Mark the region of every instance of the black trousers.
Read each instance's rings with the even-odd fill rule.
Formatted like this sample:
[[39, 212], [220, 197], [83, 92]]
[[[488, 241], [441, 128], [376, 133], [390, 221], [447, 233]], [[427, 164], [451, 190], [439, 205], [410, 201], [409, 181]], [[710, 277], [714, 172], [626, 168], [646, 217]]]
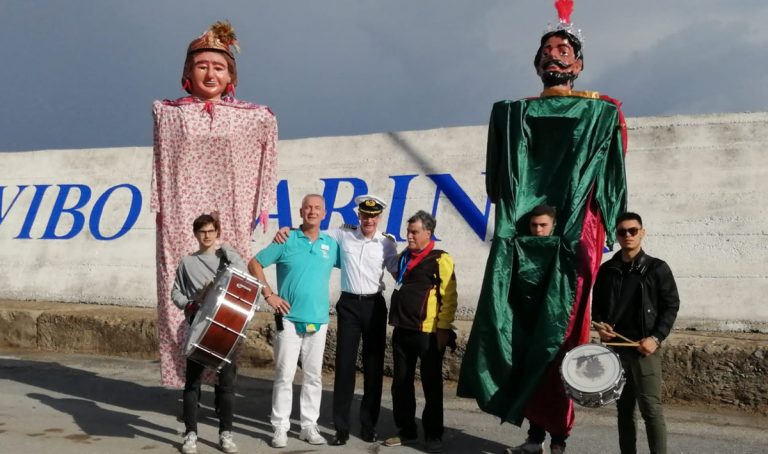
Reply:
[[[215, 408], [219, 421], [219, 432], [232, 431], [233, 419], [234, 395], [237, 370], [237, 365], [233, 362], [221, 369], [218, 375], [218, 380], [215, 386]], [[202, 377], [205, 367], [195, 362], [187, 360], [186, 366], [185, 385], [183, 393], [183, 417], [185, 425], [185, 434], [191, 432], [197, 432], [198, 410], [198, 404], [201, 387]]]
[[[534, 423], [529, 421], [528, 440], [534, 443], [543, 443], [546, 437], [546, 433], [545, 428]], [[566, 445], [567, 435], [550, 434], [551, 436], [551, 444], [559, 445], [564, 448]]]
[[383, 380], [383, 371], [386, 337], [387, 310], [385, 300], [381, 293], [368, 296], [359, 296], [343, 291], [336, 305], [337, 319], [337, 336], [333, 404], [333, 417], [336, 431], [350, 432], [350, 409], [354, 394], [356, 374], [356, 367], [359, 344], [362, 337], [362, 358], [364, 389], [359, 414], [362, 429], [373, 430], [377, 423], [380, 411]]
[[416, 404], [414, 383], [417, 360], [420, 360], [420, 372], [425, 400], [425, 405], [422, 415], [422, 423], [426, 439], [441, 439], [443, 434], [443, 387], [442, 366], [443, 352], [437, 348], [437, 337], [433, 334], [395, 327], [392, 339], [394, 370], [392, 386], [393, 410], [395, 423], [399, 430], [399, 434], [406, 438], [417, 438], [417, 428], [415, 417]]

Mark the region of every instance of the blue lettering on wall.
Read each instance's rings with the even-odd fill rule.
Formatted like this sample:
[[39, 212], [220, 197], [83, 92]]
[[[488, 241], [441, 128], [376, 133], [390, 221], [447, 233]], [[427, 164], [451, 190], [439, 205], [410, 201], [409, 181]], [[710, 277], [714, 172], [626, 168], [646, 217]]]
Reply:
[[[268, 218], [273, 219], [277, 219], [279, 227], [292, 227], [289, 191], [288, 188], [287, 180], [280, 180], [276, 187], [276, 213], [272, 213], [268, 215]], [[252, 227], [254, 228], [260, 224], [259, 215], [253, 220]]]
[[[478, 208], [454, 178], [449, 174], [432, 174], [427, 176], [435, 183], [436, 187], [432, 209], [432, 215], [436, 213], [441, 194], [445, 196], [454, 206], [462, 217], [481, 240], [485, 240], [491, 204], [488, 198], [482, 210]], [[341, 214], [344, 223], [357, 224], [358, 222], [355, 210], [354, 197], [368, 192], [367, 182], [358, 178], [321, 178], [325, 184], [323, 194], [328, 207], [326, 216], [321, 225], [321, 229], [328, 229], [333, 211]], [[385, 231], [393, 235], [397, 241], [406, 241], [401, 235], [404, 219], [404, 211], [411, 181], [419, 175], [413, 174], [388, 176], [395, 183], [391, 202], [387, 209], [389, 213]], [[271, 219], [277, 219], [279, 227], [292, 226], [290, 202], [287, 180], [281, 180], [277, 186], [277, 206], [276, 213], [269, 214]], [[340, 206], [335, 206], [340, 183], [347, 183], [352, 184], [353, 194], [350, 200]], [[254, 225], [259, 223], [257, 219]]]
[[[138, 220], [142, 204], [142, 192], [135, 186], [127, 183], [113, 186], [109, 188], [97, 198], [89, 214], [85, 210], [92, 197], [93, 190], [87, 185], [81, 184], [66, 184], [56, 185], [59, 189], [52, 206], [44, 232], [39, 238], [45, 240], [65, 240], [73, 238], [82, 231], [87, 217], [89, 229], [95, 239], [108, 241], [122, 237], [133, 227]], [[127, 189], [131, 195], [131, 200], [127, 215], [120, 228], [116, 233], [110, 236], [103, 234], [101, 224], [104, 208], [113, 193], [121, 189]], [[28, 207], [21, 229], [15, 239], [31, 239], [31, 231], [38, 217], [41, 205], [48, 190], [52, 185], [34, 185], [34, 193]], [[28, 185], [17, 185], [18, 191], [5, 211], [0, 207], [0, 226], [15, 205], [19, 197], [26, 189]], [[67, 232], [56, 233], [64, 214], [71, 216], [72, 224]], [[75, 201], [70, 200], [74, 189], [77, 193]], [[0, 204], [5, 187], [0, 186]]]
[[[128, 184], [120, 184], [107, 189], [96, 201], [91, 212], [89, 220], [89, 228], [94, 238], [98, 240], [114, 240], [124, 235], [131, 229], [138, 219], [142, 203], [142, 196], [140, 190], [135, 186]], [[131, 204], [126, 218], [118, 232], [111, 236], [104, 236], [101, 231], [100, 226], [100, 221], [103, 213], [104, 207], [112, 193], [121, 188], [127, 188], [131, 193]]]
[[[327, 211], [326, 216], [322, 222], [320, 228], [324, 230], [328, 229], [333, 212], [341, 213], [344, 223], [354, 224], [358, 224], [358, 219], [355, 210], [354, 198], [360, 195], [365, 195], [368, 191], [368, 186], [364, 180], [357, 178], [323, 178], [321, 179], [325, 184], [323, 194], [326, 203]], [[339, 183], [346, 182], [352, 184], [353, 189], [353, 193], [349, 201], [339, 207], [335, 206]]]
[[14, 239], [30, 239], [30, 232], [40, 207], [41, 202], [46, 190], [52, 185], [34, 185], [35, 191], [22, 227], [19, 233]]
[[479, 210], [466, 193], [450, 174], [433, 174], [427, 176], [434, 181], [437, 188], [432, 209], [432, 215], [436, 214], [440, 194], [444, 193], [446, 197], [456, 208], [459, 213], [469, 225], [479, 238], [481, 240], [485, 240], [491, 204], [489, 198], [486, 199], [486, 203], [483, 211]]
[[278, 220], [278, 224], [280, 227], [287, 226], [291, 227], [292, 223], [288, 185], [287, 180], [281, 180], [277, 187], [277, 206], [278, 212], [275, 216]]
[[419, 175], [413, 174], [411, 175], [404, 175], [390, 176], [389, 178], [394, 180], [395, 184], [391, 203], [389, 207], [389, 214], [386, 231], [394, 236], [397, 241], [406, 241], [400, 235], [403, 220], [405, 203], [407, 199], [407, 194], [409, 185], [412, 179]]
[[[123, 236], [131, 230], [138, 220], [143, 200], [141, 192], [136, 186], [126, 183], [112, 186], [96, 198], [90, 213], [87, 209], [90, 202], [96, 195], [87, 184], [60, 184], [45, 229], [40, 239], [51, 240], [63, 240], [70, 239], [81, 233], [87, 219], [88, 228], [95, 239], [105, 241], [114, 240]], [[431, 213], [436, 214], [442, 194], [450, 202], [480, 240], [485, 240], [491, 205], [490, 200], [486, 199], [484, 206], [478, 207], [450, 173], [425, 175], [436, 185]], [[354, 198], [368, 192], [368, 184], [364, 179], [352, 177], [322, 178], [324, 184], [323, 193], [328, 208], [326, 217], [321, 224], [322, 229], [328, 229], [333, 213], [339, 213], [344, 223], [358, 224]], [[406, 241], [401, 235], [410, 185], [419, 174], [389, 175], [394, 184], [392, 198], [388, 206], [387, 223], [385, 231], [395, 236], [397, 241]], [[106, 206], [114, 192], [128, 190], [131, 198], [126, 217], [118, 231], [113, 234], [103, 231], [102, 218]], [[31, 239], [31, 231], [39, 213], [41, 205], [51, 185], [33, 185], [34, 189], [21, 229], [15, 239]], [[292, 226], [292, 213], [288, 180], [279, 180], [276, 189], [276, 209], [268, 217], [277, 220], [280, 227]], [[8, 215], [19, 210], [17, 202], [29, 185], [17, 185], [18, 190], [5, 208], [2, 204], [5, 186], [0, 186], [0, 226], [6, 220]], [[337, 200], [341, 184], [351, 185], [352, 194], [349, 200]], [[71, 216], [72, 224], [67, 232], [56, 232], [65, 216]], [[253, 227], [259, 224], [259, 219], [254, 219]]]
[[[85, 221], [85, 217], [80, 211], [87, 203], [90, 199], [91, 195], [91, 189], [87, 186], [79, 184], [64, 184], [59, 186], [59, 192], [53, 206], [51, 214], [44, 233], [40, 239], [70, 239], [77, 235], [83, 228]], [[72, 216], [73, 220], [70, 231], [60, 236], [56, 236], [56, 229], [63, 213], [66, 213]], [[79, 198], [71, 208], [63, 208], [66, 202], [72, 189], [77, 189], [79, 192]]]
[[16, 194], [6, 210], [4, 212], [2, 209], [3, 191], [4, 193], [5, 186], [0, 186], [0, 225], [1, 225], [9, 211], [12, 209], [21, 193], [29, 186], [27, 185], [19, 185], [17, 194]]

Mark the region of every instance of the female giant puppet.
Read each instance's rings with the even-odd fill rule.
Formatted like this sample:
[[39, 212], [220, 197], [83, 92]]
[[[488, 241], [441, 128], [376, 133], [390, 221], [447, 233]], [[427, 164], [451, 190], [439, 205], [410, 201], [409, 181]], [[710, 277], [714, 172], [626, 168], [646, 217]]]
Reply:
[[[488, 135], [486, 184], [489, 197], [495, 204], [495, 231], [476, 313], [461, 371], [458, 395], [476, 398], [481, 409], [519, 426], [524, 417], [553, 434], [567, 436], [573, 424], [573, 404], [566, 396], [557, 371], [564, 353], [589, 339], [589, 294], [601, 260], [606, 231], [612, 245], [615, 218], [626, 208], [626, 190], [623, 155], [626, 148], [626, 129], [618, 102], [593, 92], [572, 91], [572, 83], [583, 67], [580, 33], [572, 28], [569, 17], [572, 1], [557, 0], [561, 24], [544, 34], [534, 64], [546, 88], [539, 97], [513, 101], [500, 101], [493, 106]], [[529, 237], [527, 213], [539, 203], [557, 207], [557, 217], [553, 237]]]
[[230, 23], [218, 22], [207, 31], [189, 44], [181, 80], [182, 86], [191, 96], [154, 103], [154, 158], [151, 207], [157, 214], [157, 265], [158, 325], [162, 378], [163, 385], [181, 387], [184, 383], [184, 358], [181, 351], [186, 329], [182, 312], [175, 307], [170, 298], [175, 270], [181, 258], [195, 249], [195, 239], [191, 232], [192, 221], [202, 213], [218, 212], [221, 224], [221, 239], [231, 244], [243, 258], [250, 256], [250, 239], [256, 217], [266, 229], [267, 214], [275, 201], [277, 128], [275, 117], [268, 107], [234, 100], [234, 88], [237, 84], [237, 70], [233, 52], [238, 46]]

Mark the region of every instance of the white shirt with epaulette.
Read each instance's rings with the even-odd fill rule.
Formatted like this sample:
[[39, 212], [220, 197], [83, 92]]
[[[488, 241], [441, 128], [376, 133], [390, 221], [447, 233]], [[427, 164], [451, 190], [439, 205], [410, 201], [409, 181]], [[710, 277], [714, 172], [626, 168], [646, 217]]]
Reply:
[[371, 239], [365, 238], [359, 227], [355, 225], [344, 224], [340, 228], [327, 230], [326, 233], [339, 243], [341, 251], [341, 291], [360, 295], [373, 294], [384, 290], [383, 276], [386, 263], [396, 259], [397, 254], [396, 243], [393, 236], [377, 231]]

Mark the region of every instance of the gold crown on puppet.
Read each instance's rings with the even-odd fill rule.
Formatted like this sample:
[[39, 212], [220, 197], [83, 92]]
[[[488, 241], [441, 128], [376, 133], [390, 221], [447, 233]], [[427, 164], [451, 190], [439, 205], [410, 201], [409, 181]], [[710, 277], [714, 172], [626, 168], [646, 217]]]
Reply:
[[232, 25], [227, 21], [217, 21], [205, 32], [189, 44], [187, 54], [197, 51], [204, 50], [212, 50], [221, 51], [227, 53], [230, 57], [234, 58], [234, 52], [239, 52], [239, 48], [237, 38]]
[[582, 30], [574, 27], [570, 19], [574, 6], [574, 0], [555, 0], [554, 5], [558, 13], [559, 20], [557, 25], [548, 24], [547, 28], [544, 31], [543, 36], [554, 32], [564, 31], [577, 39], [582, 46], [583, 44], [583, 37]]

